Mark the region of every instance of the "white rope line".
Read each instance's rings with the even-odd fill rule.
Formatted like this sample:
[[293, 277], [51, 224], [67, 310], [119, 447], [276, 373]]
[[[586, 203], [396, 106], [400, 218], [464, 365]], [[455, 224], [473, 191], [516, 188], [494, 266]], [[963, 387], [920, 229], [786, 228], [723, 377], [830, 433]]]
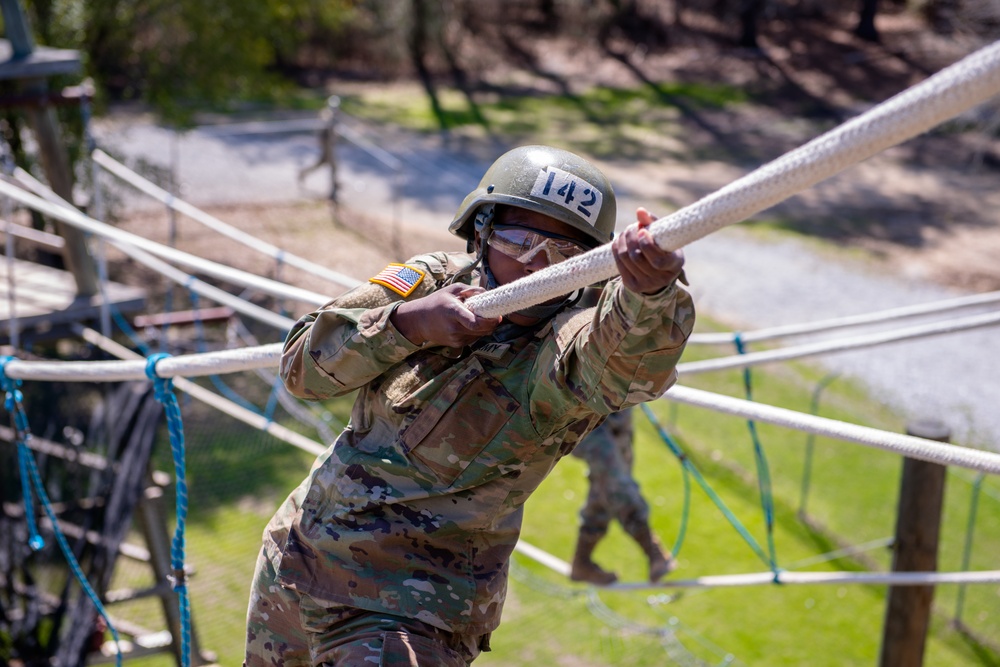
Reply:
[[710, 409], [714, 411], [833, 438], [895, 453], [903, 456], [950, 466], [956, 466], [1000, 475], [1000, 453], [978, 450], [848, 423], [736, 398], [676, 384], [662, 396], [676, 402]]
[[239, 313], [283, 332], [289, 331], [295, 324], [295, 320], [252, 303], [183, 272], [176, 268], [139, 249], [123, 243], [116, 243], [119, 250], [136, 261], [154, 270], [170, 280], [199, 295], [226, 306]]
[[[118, 249], [132, 259], [150, 268], [176, 283], [200, 295], [226, 306], [251, 318], [271, 326], [281, 331], [289, 331], [296, 321], [252, 303], [183, 272], [150, 254], [129, 244], [118, 242], [113, 242]], [[56, 205], [69, 206], [60, 196], [27, 173], [20, 174], [28, 186], [44, 199]]]
[[[1000, 41], [978, 51], [911, 88], [802, 146], [769, 163], [699, 201], [655, 222], [650, 229], [658, 244], [666, 249], [678, 249], [721, 228], [741, 221], [883, 150], [921, 133], [1000, 92]], [[617, 274], [611, 247], [607, 244], [490, 291], [473, 296], [465, 304], [478, 315], [492, 317], [510, 313], [606, 279]]]
[[[148, 380], [145, 373], [146, 361], [28, 361], [10, 360], [5, 369], [5, 374], [11, 378], [25, 380], [70, 382], [111, 382]], [[278, 366], [283, 344], [275, 343], [261, 346], [197, 354], [181, 355], [164, 358], [155, 365], [158, 377], [191, 377], [213, 375], [221, 375], [260, 368], [272, 368]]]
[[[780, 338], [885, 322], [917, 316], [941, 313], [953, 310], [1000, 303], [1000, 291], [985, 293], [891, 309], [870, 313], [766, 328], [740, 333], [741, 339], [747, 343], [757, 342]], [[736, 332], [714, 332], [712, 333], [695, 333], [688, 339], [688, 345], [733, 344]]]
[[232, 283], [257, 290], [276, 297], [290, 299], [317, 306], [327, 303], [332, 297], [285, 284], [203, 259], [116, 228], [89, 217], [74, 208], [53, 203], [0, 179], [0, 193], [44, 214], [62, 221], [76, 228], [113, 242], [130, 244], [167, 260]]
[[978, 328], [1000, 325], [1000, 312], [996, 312], [962, 318], [958, 318], [945, 322], [928, 324], [860, 336], [845, 337], [833, 340], [705, 360], [681, 363], [677, 365], [677, 371], [680, 376], [688, 376], [706, 372], [737, 368], [744, 368], [772, 362], [781, 361], [834, 352], [874, 346], [911, 339], [951, 333]]
[[[675, 385], [663, 396], [668, 399], [762, 422], [769, 423], [881, 449], [913, 458], [1000, 475], [1000, 454], [957, 446], [833, 420], [686, 387]], [[100, 361], [70, 362], [24, 361], [15, 359], [6, 364], [6, 375], [15, 379], [49, 381], [109, 382], [147, 379], [145, 373], [146, 361]], [[284, 344], [276, 343], [256, 347], [164, 358], [156, 365], [159, 377], [189, 377], [229, 373], [277, 366]]]
[[100, 149], [95, 149], [92, 154], [94, 161], [109, 172], [174, 210], [211, 229], [260, 253], [343, 287], [352, 288], [360, 284], [360, 281], [300, 257], [240, 230], [178, 198], [131, 170]]
[[25, 226], [16, 223], [12, 223], [5, 227], [4, 231], [16, 237], [53, 250], [62, 251], [65, 247], [65, 240], [60, 236]]
[[[297, 433], [184, 378], [177, 377], [173, 381], [174, 386], [194, 398], [250, 426], [267, 433], [284, 442], [316, 456], [323, 453], [327, 448], [321, 444]], [[89, 328], [78, 326], [78, 333], [84, 340], [121, 359], [128, 360], [136, 359], [142, 360], [142, 356]], [[160, 372], [160, 364], [156, 369]]]
[[[668, 588], [710, 588], [786, 584], [816, 585], [821, 584], [854, 584], [908, 586], [921, 586], [947, 584], [985, 584], [1000, 583], [1000, 570], [954, 572], [792, 572], [778, 570], [777, 574], [771, 571], [755, 573], [705, 576], [689, 579], [663, 580], [659, 582], [623, 582], [598, 587], [604, 590], [622, 591], [653, 590]], [[537, 547], [526, 543], [522, 538], [515, 546], [515, 550], [557, 573], [568, 577], [571, 569], [569, 564]]]

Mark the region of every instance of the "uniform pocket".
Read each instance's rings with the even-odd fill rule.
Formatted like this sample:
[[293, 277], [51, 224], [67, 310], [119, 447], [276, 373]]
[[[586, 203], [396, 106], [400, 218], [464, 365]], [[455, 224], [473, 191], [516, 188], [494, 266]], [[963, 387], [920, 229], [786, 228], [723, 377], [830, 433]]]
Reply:
[[456, 374], [447, 385], [432, 397], [402, 434], [401, 439], [408, 457], [428, 468], [445, 484], [451, 485], [458, 477], [483, 451], [519, 408], [519, 404], [503, 385], [484, 370], [477, 358], [471, 357], [460, 373]]

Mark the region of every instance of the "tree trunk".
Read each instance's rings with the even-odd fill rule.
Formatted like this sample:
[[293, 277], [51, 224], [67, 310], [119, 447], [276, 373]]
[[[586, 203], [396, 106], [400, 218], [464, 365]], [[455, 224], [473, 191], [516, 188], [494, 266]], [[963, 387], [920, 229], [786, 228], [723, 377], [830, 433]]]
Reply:
[[766, 0], [744, 0], [741, 4], [740, 11], [741, 35], [739, 43], [741, 47], [755, 49], [759, 48], [757, 37], [757, 26], [759, 18], [763, 11], [766, 5]]
[[875, 24], [875, 18], [877, 11], [878, 0], [861, 0], [860, 15], [859, 22], [855, 30], [855, 34], [865, 40], [876, 43], [880, 41], [880, 37]]

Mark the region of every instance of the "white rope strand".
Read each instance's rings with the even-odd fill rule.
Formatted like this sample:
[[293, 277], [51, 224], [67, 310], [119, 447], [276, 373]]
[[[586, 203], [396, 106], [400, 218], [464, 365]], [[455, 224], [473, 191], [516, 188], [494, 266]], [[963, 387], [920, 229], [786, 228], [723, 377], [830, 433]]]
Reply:
[[267, 256], [343, 287], [352, 288], [360, 284], [360, 281], [307, 260], [244, 232], [201, 210], [187, 202], [176, 197], [128, 168], [100, 149], [95, 149], [92, 154], [93, 160], [109, 172], [174, 210], [225, 236]]
[[[978, 51], [911, 88], [827, 133], [769, 163], [699, 201], [655, 222], [650, 229], [658, 244], [665, 249], [678, 249], [721, 228], [741, 221], [885, 149], [915, 136], [995, 95], [1000, 92], [1000, 41]], [[574, 291], [613, 276], [616, 272], [611, 246], [607, 244], [582, 255], [569, 259], [493, 290], [473, 296], [465, 303], [474, 313], [485, 317], [500, 316]]]
[[60, 236], [15, 223], [5, 227], [3, 231], [14, 236], [14, 237], [23, 239], [52, 251], [61, 252], [65, 249], [65, 240]]
[[680, 403], [705, 408], [755, 421], [781, 426], [880, 449], [904, 456], [949, 466], [956, 466], [1000, 475], [1000, 454], [875, 429], [798, 412], [683, 386], [675, 385], [664, 394], [664, 398]]
[[[739, 333], [743, 342], [750, 343], [788, 337], [880, 323], [913, 317], [943, 313], [947, 311], [995, 304], [1000, 303], [1000, 291], [985, 293], [891, 309], [876, 312], [830, 319], [771, 327]], [[719, 332], [717, 333], [696, 333], [689, 338], [688, 345], [733, 344], [735, 337], [734, 332]]]
[[[327, 448], [321, 444], [291, 430], [266, 418], [184, 378], [175, 378], [173, 382], [174, 386], [194, 398], [242, 422], [267, 433], [280, 440], [316, 456], [323, 453]], [[76, 327], [80, 336], [88, 342], [121, 359], [127, 360], [134, 359], [142, 360], [141, 356], [92, 329], [80, 326]], [[157, 372], [161, 373], [161, 365], [157, 363]]]
[[954, 319], [945, 322], [928, 324], [860, 336], [855, 336], [777, 349], [677, 364], [677, 371], [679, 376], [688, 376], [708, 372], [736, 368], [744, 368], [779, 361], [783, 361], [834, 352], [874, 346], [911, 339], [939, 335], [978, 328], [1000, 325], [1000, 312]]
[[[5, 366], [5, 374], [12, 379], [69, 382], [110, 382], [148, 380], [145, 371], [147, 361], [27, 361], [14, 359]], [[225, 374], [260, 368], [272, 368], [278, 365], [283, 346], [282, 342], [260, 346], [198, 354], [174, 356], [162, 359], [155, 365], [158, 377], [190, 377]]]
[[332, 297], [288, 285], [203, 259], [116, 228], [88, 217], [74, 208], [48, 201], [0, 179], [0, 194], [8, 196], [24, 205], [72, 226], [115, 243], [124, 243], [132, 245], [167, 260], [232, 283], [257, 290], [273, 296], [291, 299], [316, 306], [326, 304]]
[[[949, 572], [791, 572], [780, 570], [776, 573], [771, 571], [756, 573], [704, 576], [691, 579], [664, 580], [657, 582], [624, 582], [601, 586], [601, 590], [631, 591], [670, 588], [710, 588], [784, 584], [816, 585], [821, 584], [854, 584], [908, 586], [919, 586], [949, 584], [1000, 583], [1000, 570], [984, 571]], [[571, 569], [569, 564], [537, 547], [520, 540], [515, 546], [515, 550], [557, 573], [568, 577]]]
[[197, 294], [222, 305], [227, 306], [247, 317], [268, 325], [282, 332], [288, 332], [297, 321], [250, 302], [185, 273], [147, 253], [124, 243], [116, 243], [116, 247], [126, 255], [161, 274], [168, 279]]
[[[133, 246], [122, 242], [113, 242], [116, 247], [127, 256], [144, 265], [176, 283], [200, 295], [226, 306], [251, 318], [271, 326], [281, 331], [289, 331], [296, 321], [256, 305], [209, 284], [181, 271], [148, 253]], [[41, 197], [56, 205], [68, 206], [67, 202], [46, 186], [26, 172], [18, 176]]]

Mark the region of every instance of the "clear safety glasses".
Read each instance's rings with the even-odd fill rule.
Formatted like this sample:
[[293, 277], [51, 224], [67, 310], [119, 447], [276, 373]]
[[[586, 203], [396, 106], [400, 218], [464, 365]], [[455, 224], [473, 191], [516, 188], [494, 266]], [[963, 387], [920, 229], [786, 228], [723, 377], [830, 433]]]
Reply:
[[580, 242], [561, 235], [531, 230], [523, 227], [504, 225], [494, 225], [488, 239], [488, 245], [502, 253], [524, 264], [528, 264], [540, 253], [544, 253], [550, 265], [581, 254], [590, 249]]

